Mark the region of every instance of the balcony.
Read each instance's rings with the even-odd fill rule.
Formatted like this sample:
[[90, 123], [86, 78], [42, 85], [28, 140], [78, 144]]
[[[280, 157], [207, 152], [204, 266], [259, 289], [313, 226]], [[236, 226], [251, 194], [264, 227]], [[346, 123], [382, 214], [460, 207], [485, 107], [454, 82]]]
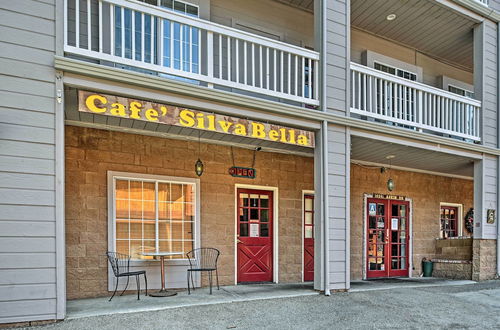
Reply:
[[320, 54], [310, 50], [162, 8], [131, 0], [65, 0], [65, 32], [64, 49], [66, 56], [73, 57], [104, 65], [108, 65], [199, 85], [203, 88], [213, 88], [265, 98], [270, 100], [311, 107], [319, 105], [317, 68]]
[[476, 100], [417, 82], [405, 79], [351, 62], [351, 115], [384, 123], [404, 127], [410, 129], [477, 142], [480, 142], [480, 116], [481, 102]]

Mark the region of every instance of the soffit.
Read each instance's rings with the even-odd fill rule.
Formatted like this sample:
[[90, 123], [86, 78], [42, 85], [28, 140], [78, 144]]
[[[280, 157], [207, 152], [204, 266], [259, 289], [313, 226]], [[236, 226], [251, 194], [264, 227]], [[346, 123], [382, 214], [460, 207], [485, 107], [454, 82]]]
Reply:
[[301, 9], [312, 13], [314, 9], [314, 0], [274, 0], [281, 3], [282, 3]]
[[[452, 154], [416, 148], [400, 144], [391, 143], [383, 141], [354, 136], [351, 138], [351, 158], [353, 162], [358, 161], [375, 163], [426, 171], [459, 176], [473, 177], [474, 171], [473, 160], [469, 158]], [[386, 157], [392, 155], [396, 156], [390, 162]]]
[[[431, 56], [450, 62], [455, 63], [468, 69], [473, 70], [473, 27], [476, 23], [471, 19], [449, 8], [444, 7], [435, 1], [421, 0], [351, 0], [351, 22], [352, 26], [397, 42], [418, 50]], [[385, 18], [390, 14], [396, 14], [397, 18], [391, 22]]]

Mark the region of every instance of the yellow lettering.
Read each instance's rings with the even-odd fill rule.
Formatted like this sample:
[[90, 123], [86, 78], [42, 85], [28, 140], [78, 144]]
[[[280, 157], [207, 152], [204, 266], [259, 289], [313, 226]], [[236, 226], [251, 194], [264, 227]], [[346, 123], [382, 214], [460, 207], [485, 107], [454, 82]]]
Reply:
[[279, 133], [275, 130], [270, 130], [269, 133], [269, 138], [273, 141], [278, 141], [278, 139]]
[[184, 126], [191, 127], [192, 127], [195, 125], [194, 114], [193, 112], [186, 109], [184, 110], [182, 110], [179, 115], [180, 117], [179, 123]]
[[145, 115], [146, 119], [150, 121], [158, 121], [158, 118], [159, 114], [157, 110], [151, 108], [146, 110]]
[[126, 116], [125, 107], [123, 104], [117, 103], [113, 103], [112, 106], [113, 108], [110, 109], [110, 113], [115, 116], [127, 117]]
[[197, 127], [201, 129], [204, 129], [205, 128], [204, 121], [204, 117], [203, 113], [199, 113], [195, 116], [197, 116], [197, 120], [198, 124]]
[[219, 124], [222, 129], [225, 133], [228, 133], [229, 129], [232, 125], [233, 123], [225, 121], [218, 121]]
[[210, 130], [214, 131], [216, 130], [215, 125], [215, 116], [213, 115], [207, 115], [208, 123], [207, 129]]
[[96, 100], [100, 102], [103, 105], [107, 104], [107, 100], [105, 97], [98, 95], [94, 94], [87, 97], [86, 102], [85, 102], [88, 109], [96, 113], [104, 113], [106, 110], [106, 108], [100, 108], [96, 106]]
[[264, 128], [265, 128], [263, 124], [252, 122], [252, 137], [259, 138], [265, 138], [266, 134], [265, 135]]
[[246, 128], [243, 124], [236, 124], [235, 126], [234, 133], [238, 135], [246, 136], [247, 135]]
[[286, 130], [283, 128], [278, 129], [280, 130], [281, 136], [280, 142], [287, 143], [286, 136]]
[[293, 130], [289, 130], [289, 136], [290, 140], [289, 143], [296, 144], [295, 135], [295, 130], [291, 129]]
[[143, 105], [139, 102], [134, 101], [129, 104], [130, 114], [130, 116], [128, 117], [135, 119], [141, 119], [139, 115], [140, 112]]
[[167, 108], [165, 106], [161, 106], [160, 109], [163, 117], [164, 116], [167, 114]]
[[303, 135], [299, 135], [298, 137], [298, 141], [296, 142], [300, 145], [307, 146], [309, 145], [308, 139], [307, 137]]

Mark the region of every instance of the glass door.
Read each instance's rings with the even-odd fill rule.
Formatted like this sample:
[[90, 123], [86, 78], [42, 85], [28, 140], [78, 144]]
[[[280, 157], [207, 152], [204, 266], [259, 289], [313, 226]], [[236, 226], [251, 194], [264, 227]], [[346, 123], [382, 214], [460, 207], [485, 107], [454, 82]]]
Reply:
[[409, 254], [409, 203], [405, 201], [398, 201], [379, 199], [368, 199], [367, 210], [367, 278], [408, 276]]

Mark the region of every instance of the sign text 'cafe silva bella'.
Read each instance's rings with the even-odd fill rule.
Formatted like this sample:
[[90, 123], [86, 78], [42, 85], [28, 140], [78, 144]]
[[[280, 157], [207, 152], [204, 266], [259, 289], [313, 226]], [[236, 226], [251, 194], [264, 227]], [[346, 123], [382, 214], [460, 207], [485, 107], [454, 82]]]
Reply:
[[315, 147], [314, 132], [291, 128], [239, 118], [168, 105], [116, 96], [84, 91], [79, 91], [79, 111], [115, 117], [133, 119], [156, 123], [185, 127], [246, 137], [313, 148]]

